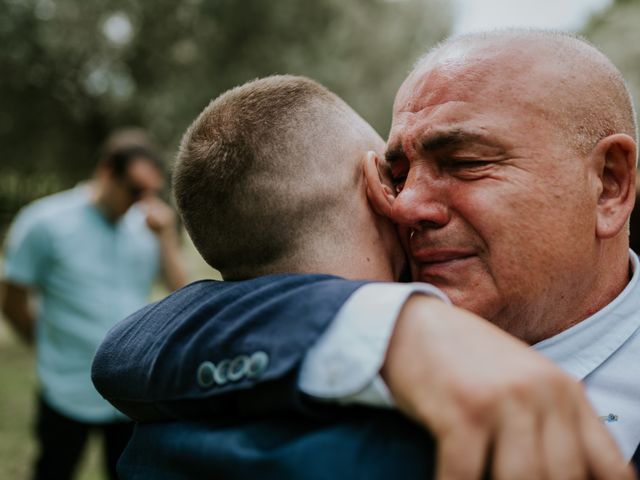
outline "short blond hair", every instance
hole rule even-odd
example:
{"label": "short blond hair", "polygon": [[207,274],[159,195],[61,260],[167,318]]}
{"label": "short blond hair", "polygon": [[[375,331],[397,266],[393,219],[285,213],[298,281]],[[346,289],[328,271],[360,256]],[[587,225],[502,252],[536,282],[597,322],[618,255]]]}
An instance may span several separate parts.
{"label": "short blond hair", "polygon": [[353,197],[355,166],[348,165],[344,175],[338,172],[350,159],[337,158],[358,135],[350,126],[362,120],[337,96],[318,83],[305,77],[273,76],[247,83],[224,93],[210,103],[196,119],[183,136],[173,178],[173,189],[179,211],[196,247],[207,263],[220,271],[226,279],[237,279],[278,271],[296,269],[313,237],[330,230],[336,235],[346,234],[346,222],[341,221],[347,196]]}

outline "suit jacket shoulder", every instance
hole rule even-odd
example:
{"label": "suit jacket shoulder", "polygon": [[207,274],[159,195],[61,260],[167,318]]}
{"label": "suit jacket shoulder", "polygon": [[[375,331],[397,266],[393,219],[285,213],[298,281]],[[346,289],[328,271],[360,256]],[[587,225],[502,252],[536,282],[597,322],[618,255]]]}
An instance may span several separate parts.
{"label": "suit jacket shoulder", "polygon": [[362,283],[325,275],[274,275],[238,282],[225,282],[209,280],[196,282],[133,314],[111,330],[97,352],[92,369],[92,378],[98,391],[120,410],[136,420],[154,420],[172,418],[210,418],[216,414],[243,414],[295,407],[300,401],[295,383],[296,372],[308,349],[324,331],[345,301]]}

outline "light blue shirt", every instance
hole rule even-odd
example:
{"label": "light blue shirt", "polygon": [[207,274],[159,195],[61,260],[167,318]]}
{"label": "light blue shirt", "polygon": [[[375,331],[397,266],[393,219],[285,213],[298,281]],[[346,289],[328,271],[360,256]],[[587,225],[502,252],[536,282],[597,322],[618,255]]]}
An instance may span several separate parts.
{"label": "light blue shirt", "polygon": [[533,348],[556,363],[568,373],[583,382],[590,400],[596,411],[603,419],[627,458],[631,457],[640,443],[640,276],[638,258],[634,252],[630,251],[630,259],[633,275],[625,289],[607,306],[590,317],[559,334],[534,345]]}
{"label": "light blue shirt", "polygon": [[[531,347],[553,361],[568,373],[584,383],[589,400],[616,440],[626,458],[630,459],[640,442],[640,279],[638,257],[630,250],[630,261],[633,275],[625,289],[607,306],[590,317],[557,335]],[[304,360],[298,382],[300,390],[316,398],[343,403],[358,403],[379,407],[394,407],[394,402],[379,374],[398,313],[408,297],[415,292],[447,298],[435,287],[423,284],[392,284],[372,283],[359,288],[341,309],[330,327],[309,352]]]}
{"label": "light blue shirt", "polygon": [[37,370],[43,396],[49,405],[64,415],[79,421],[100,423],[123,419],[122,415],[100,396],[94,388],[90,376],[90,366],[97,347],[113,325],[147,303],[151,287],[159,269],[159,248],[156,238],[147,227],[143,213],[134,206],[118,223],[110,223],[91,201],[88,188],[79,187],[37,201],[23,209],[18,215],[10,230],[5,251],[4,275],[7,280],[34,288],[39,298],[36,319]]}

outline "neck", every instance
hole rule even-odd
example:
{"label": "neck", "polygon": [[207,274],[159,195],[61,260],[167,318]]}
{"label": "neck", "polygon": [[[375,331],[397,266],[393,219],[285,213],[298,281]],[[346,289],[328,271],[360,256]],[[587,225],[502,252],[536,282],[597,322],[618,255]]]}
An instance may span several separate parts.
{"label": "neck", "polygon": [[618,248],[602,252],[601,257],[596,265],[594,265],[594,269],[600,273],[592,284],[585,296],[587,300],[583,307],[581,315],[575,317],[574,321],[569,325],[565,327],[565,329],[580,322],[601,310],[613,301],[624,289],[629,282],[630,278],[630,263],[628,249],[628,242],[626,236],[619,244]]}
{"label": "neck", "polygon": [[[620,295],[630,280],[628,242],[625,238],[618,242],[616,248],[603,248],[600,252],[599,258],[591,264],[587,266],[593,274],[591,278],[586,275],[576,279],[580,282],[572,286],[571,291],[563,294],[558,301],[549,310],[537,316],[539,328],[536,332],[532,331],[522,338],[531,344],[544,340],[560,333],[590,317],[604,308]],[[565,301],[568,299],[574,299],[574,301]]]}
{"label": "neck", "polygon": [[234,276],[223,273],[224,279],[251,278],[262,275],[283,273],[324,274],[339,276],[351,280],[370,280],[391,282],[397,280],[400,274],[401,264],[395,265],[388,252],[371,244],[367,245],[363,242],[358,248],[358,243],[343,245],[336,242],[334,238],[318,237],[305,243],[304,248],[297,252],[290,252],[285,259],[258,269],[253,268],[244,272],[238,270]]}
{"label": "neck", "polygon": [[380,238],[373,235],[357,235],[355,233],[351,238],[343,238],[344,244],[336,243],[335,239],[318,239],[313,250],[314,254],[307,254],[304,268],[308,272],[323,272],[343,277],[352,280],[396,281],[400,275],[403,263],[394,258]]}
{"label": "neck", "polygon": [[338,276],[350,280],[368,280],[392,282],[397,278],[396,273],[388,265],[384,265],[374,260],[374,257],[365,253],[361,253],[354,257],[337,258],[329,260],[325,258],[321,263],[307,262],[303,268],[295,269],[299,273],[323,273]]}
{"label": "neck", "polygon": [[380,261],[382,255],[372,252],[367,252],[361,251],[353,256],[347,256],[344,258],[337,258],[329,273],[351,280],[370,280],[390,282],[395,281],[399,276],[399,272],[395,272],[389,262],[384,262]]}

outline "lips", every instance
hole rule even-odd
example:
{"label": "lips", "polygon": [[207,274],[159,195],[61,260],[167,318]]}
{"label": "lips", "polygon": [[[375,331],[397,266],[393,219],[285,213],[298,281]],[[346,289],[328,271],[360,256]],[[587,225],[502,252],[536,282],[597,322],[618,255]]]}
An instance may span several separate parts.
{"label": "lips", "polygon": [[411,245],[411,255],[414,261],[421,263],[441,263],[464,259],[470,257],[475,256],[475,251],[468,248],[450,247],[441,247],[423,246]]}
{"label": "lips", "polygon": [[452,249],[448,248],[444,249],[441,248],[437,249],[430,248],[428,249],[418,249],[412,250],[412,258],[417,270],[416,275],[423,280],[430,277],[443,276],[458,271],[464,271],[468,266],[469,262],[476,257],[475,252],[465,249]]}
{"label": "lips", "polygon": [[462,259],[473,256],[473,252],[467,250],[457,249],[419,249],[412,253],[413,258],[423,263],[439,263]]}

